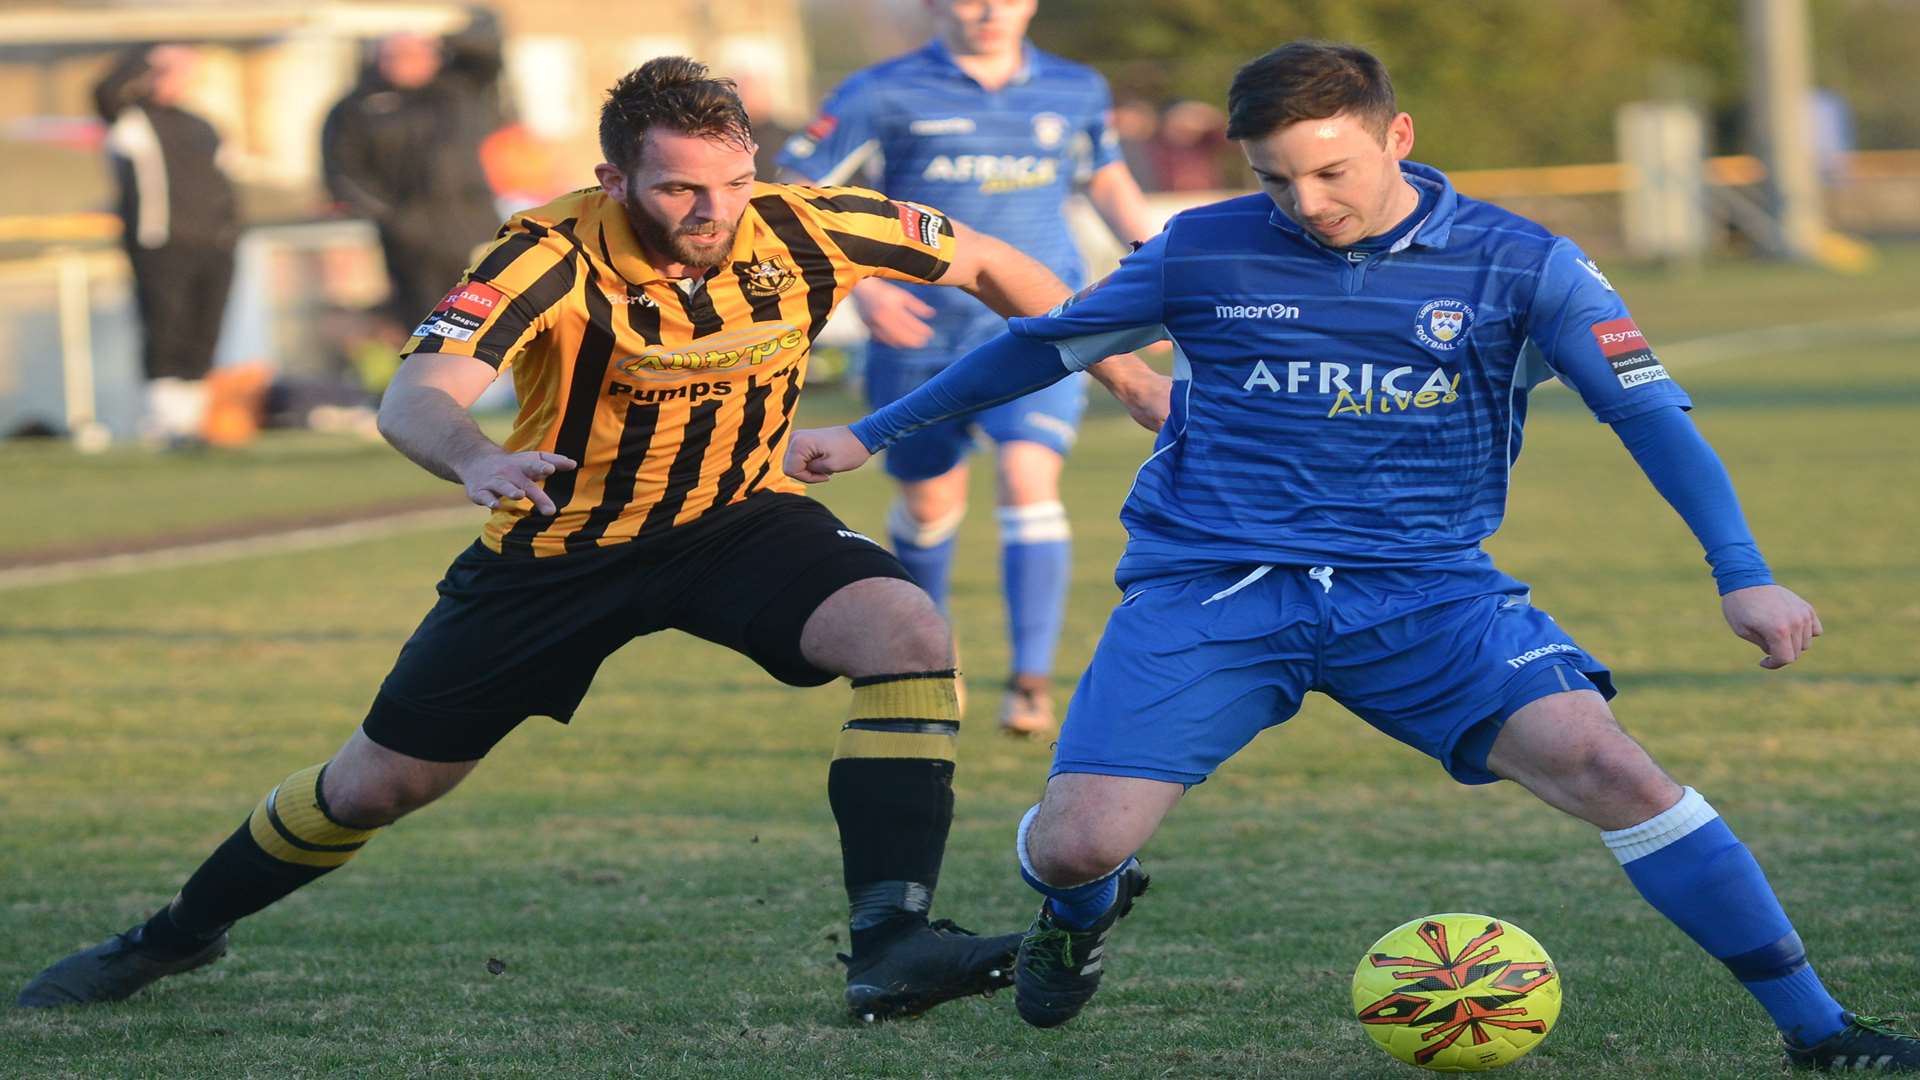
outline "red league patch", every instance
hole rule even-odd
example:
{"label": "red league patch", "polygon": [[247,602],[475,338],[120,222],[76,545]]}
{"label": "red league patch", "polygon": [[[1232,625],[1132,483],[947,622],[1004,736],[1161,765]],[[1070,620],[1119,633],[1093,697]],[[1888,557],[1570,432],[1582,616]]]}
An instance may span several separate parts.
{"label": "red league patch", "polygon": [[1630,317],[1593,324],[1591,330],[1603,354],[1611,358],[1648,347],[1642,332]]}
{"label": "red league patch", "polygon": [[444,298],[436,313],[453,310],[477,316],[483,321],[491,316],[505,297],[499,290],[486,283],[471,282],[454,289]]}
{"label": "red league patch", "polygon": [[922,220],[925,215],[917,209],[909,205],[903,203],[898,206],[900,220],[903,232],[910,238],[917,238],[920,234]]}
{"label": "red league patch", "polygon": [[831,115],[822,114],[804,129],[804,134],[808,137],[817,141],[824,139],[834,131],[837,126],[837,118]]}
{"label": "red league patch", "polygon": [[469,282],[455,288],[446,295],[415,331],[416,336],[435,335],[461,341],[468,341],[507,300],[503,293],[487,283]]}
{"label": "red league patch", "polygon": [[938,249],[944,221],[940,215],[926,209],[905,203],[898,203],[899,217],[903,231],[909,239],[916,240],[926,247]]}

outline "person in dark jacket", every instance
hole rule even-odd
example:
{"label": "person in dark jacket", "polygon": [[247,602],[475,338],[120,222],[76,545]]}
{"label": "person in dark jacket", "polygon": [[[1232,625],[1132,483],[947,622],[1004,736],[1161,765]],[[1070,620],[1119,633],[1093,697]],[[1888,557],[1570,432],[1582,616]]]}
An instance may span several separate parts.
{"label": "person in dark jacket", "polygon": [[234,188],[218,162],[221,138],[209,122],[181,107],[197,58],[183,45],[138,48],[123,55],[95,88],[95,102],[108,131],[105,144],[118,186],[124,245],[131,261],[137,306],[144,332],[143,369],[148,382],[144,436],[174,444],[197,439],[205,406],[205,379],[211,367],[232,280],[239,219]]}
{"label": "person in dark jacket", "polygon": [[388,312],[403,330],[411,328],[433,309],[449,282],[459,280],[475,247],[492,239],[501,219],[481,164],[480,145],[500,119],[497,91],[498,52],[455,45],[450,54],[439,40],[412,34],[395,34],[380,41],[375,62],[357,87],[332,108],[322,132],[322,154],[328,190],[347,210],[376,224],[391,284]]}

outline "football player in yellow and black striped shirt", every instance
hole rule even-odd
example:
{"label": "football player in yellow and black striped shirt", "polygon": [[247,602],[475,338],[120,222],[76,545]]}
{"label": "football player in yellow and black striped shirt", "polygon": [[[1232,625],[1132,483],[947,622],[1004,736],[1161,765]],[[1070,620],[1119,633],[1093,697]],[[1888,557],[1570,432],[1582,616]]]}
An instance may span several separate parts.
{"label": "football player in yellow and black striped shirt", "polygon": [[[21,1004],[53,1005],[122,999],[158,977],[198,967],[225,952],[228,926],[347,861],[382,827],[450,790],[527,715],[570,720],[603,658],[634,637],[673,627],[742,652],[785,683],[808,687],[851,676],[854,698],[828,773],[852,918],[847,1003],[861,1017],[918,1013],[942,1001],[1008,984],[1019,934],[983,939],[927,917],[950,823],[958,713],[950,636],[941,615],[891,554],[803,495],[780,468],[814,335],[855,282],[874,276],[963,287],[1003,314],[1040,314],[1065,298],[1066,288],[1035,261],[924,206],[890,201],[872,191],[756,183],[747,117],[731,85],[691,60],[663,57],[623,77],[602,108],[600,184],[512,218],[460,283],[420,323],[381,409],[381,430],[406,455],[494,510],[480,539],[448,568],[437,603],[404,648],[360,728],[330,761],[289,775],[149,922],[49,967],[21,993]],[[484,437],[465,411],[504,367],[512,371],[522,410],[504,447]],[[1165,413],[1166,382],[1130,356],[1103,365],[1106,383],[1136,411]]]}

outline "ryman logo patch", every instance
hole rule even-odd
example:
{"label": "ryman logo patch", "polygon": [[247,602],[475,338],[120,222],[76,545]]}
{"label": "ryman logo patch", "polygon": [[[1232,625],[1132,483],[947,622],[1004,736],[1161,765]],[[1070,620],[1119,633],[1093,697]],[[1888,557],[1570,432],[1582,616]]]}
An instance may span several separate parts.
{"label": "ryman logo patch", "polygon": [[468,341],[506,300],[504,294],[492,285],[481,282],[468,282],[454,288],[413,332],[414,336],[439,336],[460,341]]}
{"label": "ryman logo patch", "polygon": [[1649,347],[1643,334],[1631,318],[1627,317],[1592,324],[1590,329],[1603,355],[1623,388],[1670,379],[1670,375]]}
{"label": "ryman logo patch", "polygon": [[901,202],[899,206],[899,217],[903,231],[909,239],[916,240],[924,246],[938,250],[944,222],[944,217],[928,208],[917,204]]}

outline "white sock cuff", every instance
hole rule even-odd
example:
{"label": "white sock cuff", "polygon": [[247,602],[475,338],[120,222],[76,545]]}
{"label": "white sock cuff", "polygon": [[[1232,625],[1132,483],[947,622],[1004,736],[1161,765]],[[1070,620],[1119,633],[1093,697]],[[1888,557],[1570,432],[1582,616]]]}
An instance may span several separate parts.
{"label": "white sock cuff", "polygon": [[956,535],[964,519],[966,511],[964,506],[934,521],[922,523],[911,515],[903,501],[897,500],[890,507],[887,524],[888,533],[898,541],[918,547],[934,547],[944,543]]}
{"label": "white sock cuff", "polygon": [[1602,840],[1623,865],[1655,852],[1681,839],[1718,817],[1717,813],[1694,788],[1686,787],[1679,801],[1667,810],[1641,823],[1623,829],[1602,832]]}
{"label": "white sock cuff", "polygon": [[1028,833],[1040,810],[1040,804],[1036,804],[1028,810],[1019,823],[1016,836],[1016,848],[1019,864],[1024,872],[1035,881],[1042,880],[1033,868],[1028,854],[1027,843]]}
{"label": "white sock cuff", "polygon": [[1071,539],[1070,524],[1063,503],[1055,501],[999,508],[996,512],[1002,544],[1038,543],[1062,541]]}

